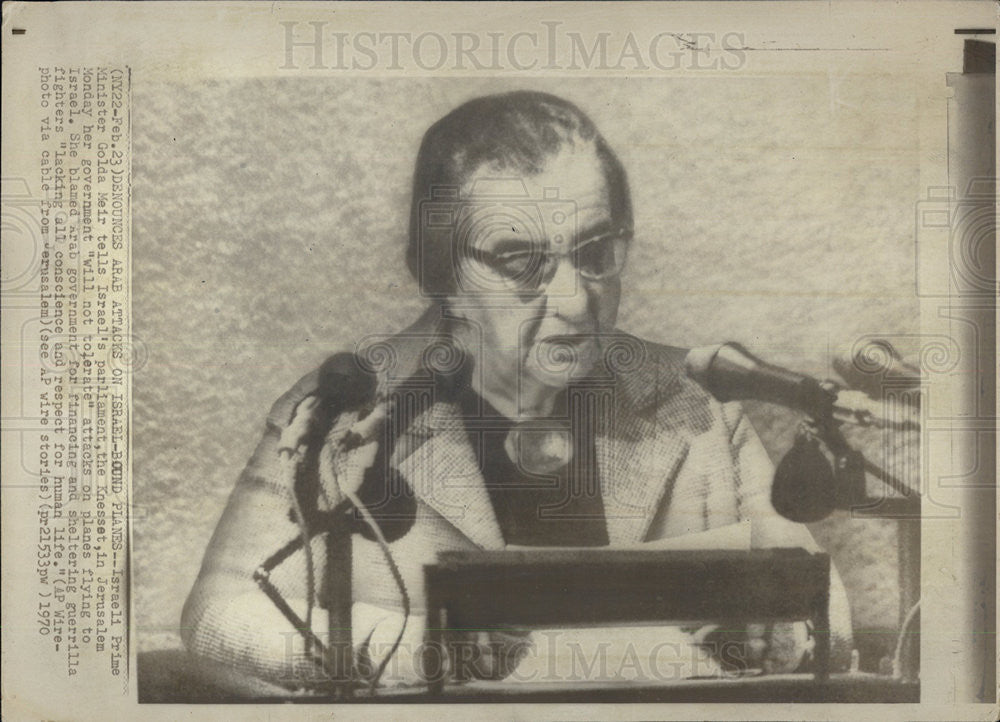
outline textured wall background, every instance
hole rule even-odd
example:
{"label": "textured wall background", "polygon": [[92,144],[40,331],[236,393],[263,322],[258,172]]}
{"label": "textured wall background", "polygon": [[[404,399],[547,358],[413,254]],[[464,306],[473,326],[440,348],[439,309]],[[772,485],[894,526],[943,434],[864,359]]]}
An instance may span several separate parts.
{"label": "textured wall background", "polygon": [[[919,198],[917,94],[900,76],[814,76],[651,80],[353,80],[269,79],[163,85],[134,82],[134,329],[148,349],[148,363],[135,373],[135,617],[142,648],[174,643],[181,607],[198,570],[201,554],[274,399],[330,353],[364,334],[399,330],[423,307],[403,262],[412,163],[423,130],[457,104],[475,95],[523,87],[555,92],[579,104],[601,128],[631,174],[638,235],[626,274],[620,326],[644,338],[684,346],[736,339],[769,360],[822,376],[831,376],[832,350],[868,333],[908,334],[920,329],[914,285],[913,204]],[[839,513],[812,530],[834,556],[848,587],[858,630],[898,625],[895,523],[851,519]],[[752,416],[774,457],[792,444],[793,414],[757,405]],[[865,449],[877,463],[882,448],[878,437],[865,437]]]}

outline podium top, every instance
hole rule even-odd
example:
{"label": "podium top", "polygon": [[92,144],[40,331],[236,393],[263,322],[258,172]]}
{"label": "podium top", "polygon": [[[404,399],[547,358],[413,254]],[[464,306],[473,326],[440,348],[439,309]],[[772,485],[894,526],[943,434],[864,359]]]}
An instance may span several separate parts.
{"label": "podium top", "polygon": [[540,547],[536,549],[522,548],[514,550],[445,551],[438,553],[436,564],[426,566],[442,569],[457,569],[480,566],[515,567],[526,565],[553,565],[572,564],[595,565],[645,564],[704,563],[748,562],[758,564],[814,561],[820,563],[829,556],[822,553],[812,553],[800,547],[743,550],[705,549],[629,549],[594,547]]}
{"label": "podium top", "polygon": [[727,620],[766,621],[814,619],[825,630],[827,622],[830,575],[830,556],[797,548],[783,548],[742,551],[718,550],[541,549],[535,550],[455,552],[440,552],[437,563],[425,566],[425,587],[428,611],[445,611],[448,627],[481,628],[647,622],[713,622]]}

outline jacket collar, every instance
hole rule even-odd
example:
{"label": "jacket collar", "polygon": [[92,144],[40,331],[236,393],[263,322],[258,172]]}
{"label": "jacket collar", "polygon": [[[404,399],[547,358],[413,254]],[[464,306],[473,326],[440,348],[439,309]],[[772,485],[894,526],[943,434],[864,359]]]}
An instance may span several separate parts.
{"label": "jacket collar", "polygon": [[[594,391],[602,412],[595,439],[595,449],[610,544],[619,546],[643,541],[654,517],[688,453],[688,440],[667,421],[682,409],[671,409],[678,386],[679,365],[664,362],[644,341],[619,331],[601,337],[603,369],[594,381]],[[477,453],[471,446],[459,411],[452,402],[435,400],[411,421],[397,444],[392,463],[413,488],[415,495],[483,549],[498,549],[505,545],[482,474]],[[369,339],[368,347],[359,349],[359,358],[383,358],[379,374],[382,389],[433,380],[427,366],[439,368],[453,362],[439,307],[432,307],[412,326],[390,339]]]}

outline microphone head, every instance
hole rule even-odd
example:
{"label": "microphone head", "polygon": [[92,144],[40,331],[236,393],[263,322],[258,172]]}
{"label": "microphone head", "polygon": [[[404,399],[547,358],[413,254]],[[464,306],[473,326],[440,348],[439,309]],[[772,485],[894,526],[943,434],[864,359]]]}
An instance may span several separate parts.
{"label": "microphone head", "polygon": [[375,376],[365,370],[353,353],[341,352],[327,358],[320,368],[317,389],[317,394],[327,403],[333,405],[342,410],[357,408],[374,398],[377,385]]}
{"label": "microphone head", "polygon": [[817,441],[800,436],[778,465],[775,473],[771,496],[772,505],[781,516],[798,523],[812,523],[826,518],[836,507],[835,478],[831,464],[821,451]]}

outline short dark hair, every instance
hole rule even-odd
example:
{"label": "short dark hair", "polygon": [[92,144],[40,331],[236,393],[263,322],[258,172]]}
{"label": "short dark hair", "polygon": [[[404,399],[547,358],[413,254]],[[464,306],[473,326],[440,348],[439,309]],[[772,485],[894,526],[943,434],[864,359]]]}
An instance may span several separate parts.
{"label": "short dark hair", "polygon": [[458,287],[452,256],[452,234],[422,233],[421,203],[431,199],[433,189],[445,187],[460,188],[472,172],[485,164],[495,165],[500,170],[510,170],[530,176],[543,172],[547,160],[568,146],[579,143],[592,143],[607,179],[612,210],[615,218],[630,225],[632,216],[631,200],[626,173],[622,165],[590,119],[575,105],[551,94],[529,91],[517,91],[472,99],[456,108],[429,128],[423,138],[417,157],[413,184],[407,265],[426,295],[446,295]]}

